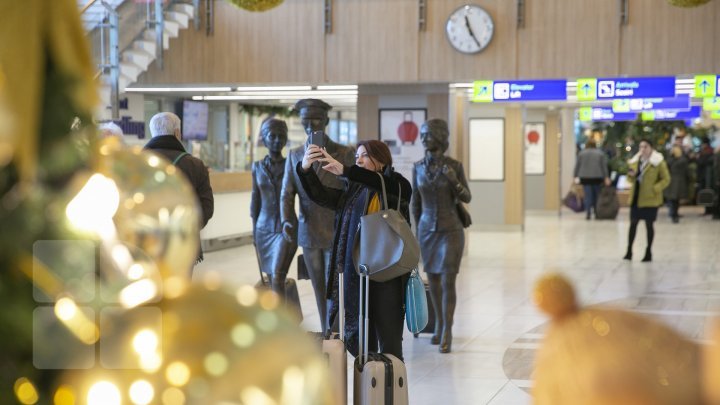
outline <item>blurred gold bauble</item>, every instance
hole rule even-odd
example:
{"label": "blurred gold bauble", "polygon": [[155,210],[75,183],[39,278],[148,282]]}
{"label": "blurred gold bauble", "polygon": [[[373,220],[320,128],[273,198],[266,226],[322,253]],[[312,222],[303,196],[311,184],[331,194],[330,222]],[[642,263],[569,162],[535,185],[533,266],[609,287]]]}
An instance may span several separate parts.
{"label": "blurred gold bauble", "polygon": [[100,355],[95,369],[70,372],[64,378],[64,389],[72,391],[79,404],[99,405],[124,404],[251,404],[294,404],[321,405],[330,403],[326,362],[317,344],[280,308],[277,296],[269,292],[261,293],[249,286],[240,288],[235,297],[220,290],[210,291],[199,285],[187,286],[176,298],[165,298],[155,305],[146,305],[118,312],[101,320]]}
{"label": "blurred gold bauble", "polygon": [[687,8],[690,7],[696,7],[704,4],[709,2],[711,0],[668,0],[668,4],[669,3],[674,6]]}
{"label": "blurred gold bauble", "polygon": [[132,280],[148,278],[167,280],[175,276],[187,279],[197,257],[199,242],[199,207],[193,189],[176,167],[158,155],[140,149],[123,147],[113,136],[100,141],[99,154],[94,173],[78,179],[74,199],[67,205],[66,214],[71,224],[77,228],[98,237],[102,246],[101,256],[105,264],[109,261],[115,269],[109,269],[101,263],[101,272],[110,279],[117,275]]}
{"label": "blurred gold bauble", "polygon": [[283,0],[227,0],[232,4],[240,8],[250,11],[260,11],[260,12],[269,10],[283,3]]}

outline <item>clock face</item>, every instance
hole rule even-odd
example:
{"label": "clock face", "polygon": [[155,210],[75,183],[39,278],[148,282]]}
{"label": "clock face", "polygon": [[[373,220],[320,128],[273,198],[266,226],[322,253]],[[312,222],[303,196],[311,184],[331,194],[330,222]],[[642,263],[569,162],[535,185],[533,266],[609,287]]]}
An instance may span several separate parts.
{"label": "clock face", "polygon": [[461,52],[470,54],[479,52],[486,48],[490,42],[492,38],[494,30],[494,24],[492,18],[485,10],[478,6],[474,5],[465,5],[454,11],[449,17],[446,26],[446,31],[448,39],[452,46],[457,50]]}

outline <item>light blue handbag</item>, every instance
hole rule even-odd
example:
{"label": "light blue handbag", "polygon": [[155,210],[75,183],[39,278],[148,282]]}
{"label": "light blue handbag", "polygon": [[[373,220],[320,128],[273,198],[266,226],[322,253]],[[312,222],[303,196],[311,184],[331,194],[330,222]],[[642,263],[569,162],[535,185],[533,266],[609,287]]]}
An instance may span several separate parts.
{"label": "light blue handbag", "polygon": [[417,269],[413,269],[411,273],[406,285],[405,307],[406,315],[406,322],[408,330],[414,334],[418,334],[424,329],[428,322],[428,305],[424,285],[420,277]]}

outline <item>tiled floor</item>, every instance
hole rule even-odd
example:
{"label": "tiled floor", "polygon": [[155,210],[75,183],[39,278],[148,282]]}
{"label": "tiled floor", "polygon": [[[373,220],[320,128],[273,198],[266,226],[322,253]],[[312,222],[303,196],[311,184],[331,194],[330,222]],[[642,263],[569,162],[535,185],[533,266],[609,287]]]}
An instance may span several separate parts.
{"label": "tiled floor", "polygon": [[[658,318],[696,340],[702,340],[706,323],[715,314],[720,313],[720,222],[701,216],[699,210],[683,207],[681,224],[672,224],[662,209],[657,224],[652,263],[640,263],[645,244],[644,226],[640,226],[635,244],[636,260],[632,262],[623,261],[628,224],[627,211],[623,210],[616,221],[585,221],[584,216],[563,212],[562,216],[542,214],[527,215],[525,232],[469,232],[467,253],[457,282],[459,299],[454,329],[453,353],[441,354],[429,342],[429,334],[415,338],[406,331],[404,346],[410,390],[410,403],[414,405],[457,404],[530,404],[530,374],[534,352],[540,342],[547,319],[532,306],[530,294],[534,281],[545,271],[562,271],[574,281],[579,299],[583,304],[610,303]],[[251,245],[206,254],[206,261],[196,268],[196,279],[214,272],[231,283],[256,283],[257,266]],[[319,325],[310,283],[302,280],[298,285],[305,319],[302,326],[318,331]]]}

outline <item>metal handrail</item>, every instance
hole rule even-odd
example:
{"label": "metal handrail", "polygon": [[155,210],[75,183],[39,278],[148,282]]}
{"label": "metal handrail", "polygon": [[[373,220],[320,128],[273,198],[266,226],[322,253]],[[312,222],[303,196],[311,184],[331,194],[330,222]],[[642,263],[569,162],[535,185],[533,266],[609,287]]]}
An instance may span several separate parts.
{"label": "metal handrail", "polygon": [[80,12],[80,15],[84,14],[94,3],[98,1],[99,0],[90,0],[89,2],[84,5]]}

